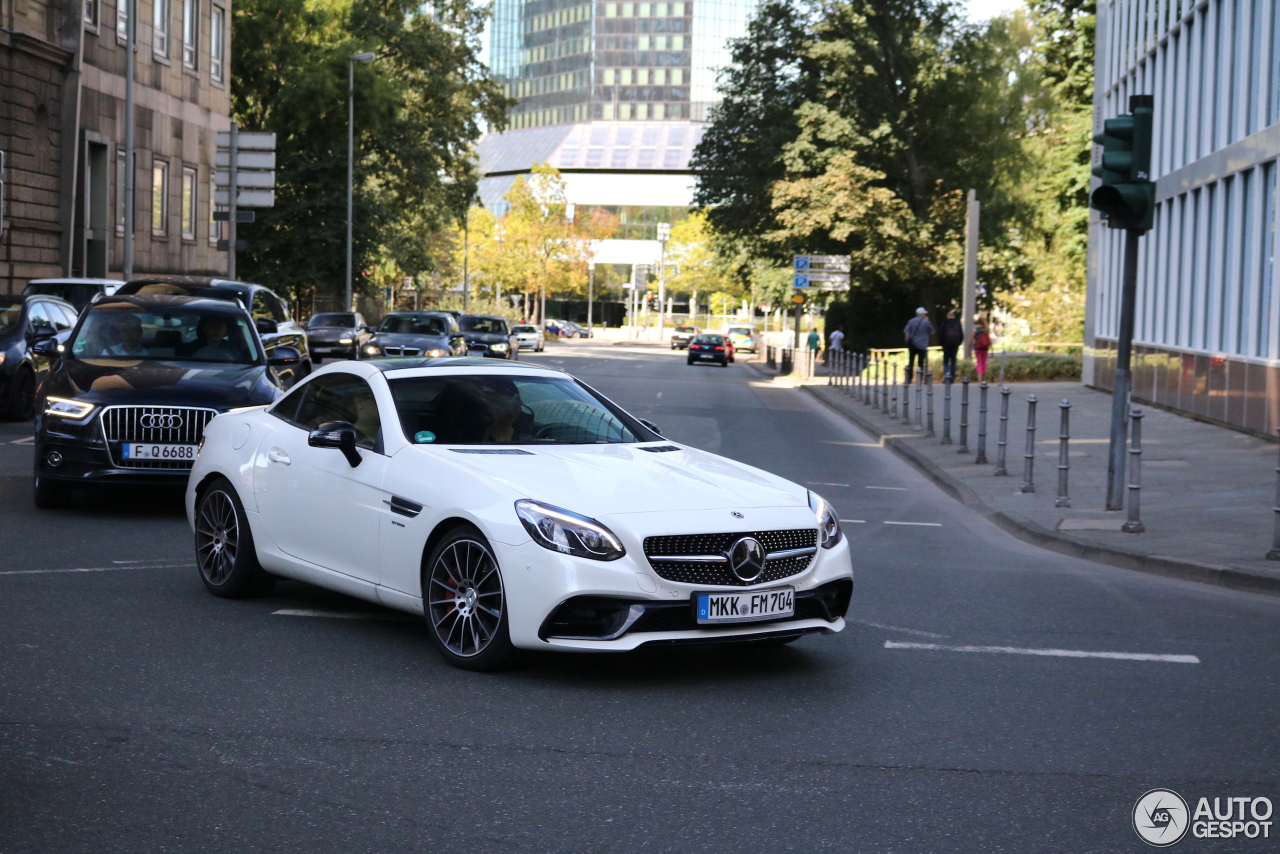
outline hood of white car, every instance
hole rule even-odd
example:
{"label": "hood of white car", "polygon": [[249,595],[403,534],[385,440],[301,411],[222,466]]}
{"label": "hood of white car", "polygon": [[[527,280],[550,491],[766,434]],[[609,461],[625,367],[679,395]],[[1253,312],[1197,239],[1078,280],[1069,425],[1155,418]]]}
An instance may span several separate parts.
{"label": "hood of white car", "polygon": [[516,497],[528,497],[593,517],[632,513],[808,506],[805,489],[771,474],[706,452],[689,449],[654,453],[635,445],[603,444],[526,447],[527,454],[459,453],[476,449],[434,447],[432,451],[465,460],[466,467],[508,487]]}

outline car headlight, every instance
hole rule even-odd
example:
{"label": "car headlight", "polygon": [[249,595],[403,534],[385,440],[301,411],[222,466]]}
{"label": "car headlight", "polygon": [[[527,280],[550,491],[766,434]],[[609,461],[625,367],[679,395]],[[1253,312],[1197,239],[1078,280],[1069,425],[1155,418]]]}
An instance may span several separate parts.
{"label": "car headlight", "polygon": [[506,343],[495,343],[490,346],[490,349],[496,352],[504,352],[508,349],[509,345]]}
{"label": "car headlight", "polygon": [[339,344],[345,345],[349,345],[353,343],[353,339],[349,338],[339,338]]}
{"label": "car headlight", "polygon": [[449,351],[436,348],[438,349],[431,349],[426,351],[425,355],[430,358],[441,358],[450,355]]}
{"label": "car headlight", "polygon": [[382,351],[377,345],[369,344],[363,348],[363,352],[365,355],[374,356],[381,355]]}
{"label": "car headlight", "polygon": [[624,556],[625,551],[620,541],[610,530],[597,521],[564,509],[522,498],[514,504],[517,514],[534,541],[545,548],[565,554],[605,561],[612,561]]}
{"label": "car headlight", "polygon": [[842,537],[842,533],[836,511],[821,497],[809,490],[808,495],[808,502],[816,517],[819,527],[819,540],[822,547],[828,549],[839,543]]}
{"label": "car headlight", "polygon": [[81,401],[49,396],[46,401],[45,414],[67,419],[81,421],[88,417],[97,405]]}

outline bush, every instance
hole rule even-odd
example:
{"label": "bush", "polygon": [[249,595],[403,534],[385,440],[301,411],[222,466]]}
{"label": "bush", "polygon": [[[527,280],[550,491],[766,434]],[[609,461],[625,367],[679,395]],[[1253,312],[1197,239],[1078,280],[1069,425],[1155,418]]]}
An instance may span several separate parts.
{"label": "bush", "polygon": [[[1076,355],[1012,353],[1005,356],[1004,382],[1024,382],[1070,380],[1080,380],[1082,373],[1082,358]],[[1001,359],[999,353],[992,353],[988,358],[986,380],[993,384],[1000,381]],[[957,383],[965,376],[977,382],[976,366],[973,360],[960,358],[957,363]],[[941,383],[941,354],[932,348],[929,354],[934,383]],[[900,381],[908,361],[906,352],[890,354],[887,361],[890,366],[897,364]]]}

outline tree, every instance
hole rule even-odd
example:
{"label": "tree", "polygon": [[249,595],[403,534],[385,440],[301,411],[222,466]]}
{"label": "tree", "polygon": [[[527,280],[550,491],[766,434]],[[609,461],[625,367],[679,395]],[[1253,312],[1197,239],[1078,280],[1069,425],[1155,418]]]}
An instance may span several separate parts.
{"label": "tree", "polygon": [[245,276],[264,280],[304,298],[314,290],[335,294],[343,288],[346,190],[348,56],[361,51],[376,52],[376,62],[356,65],[356,186],[353,236],[354,278],[358,288],[383,260],[390,260],[399,274],[416,275],[431,269],[435,258],[423,236],[439,231],[464,210],[475,189],[473,146],[484,121],[500,130],[509,101],[478,59],[478,39],[487,12],[465,0],[424,5],[403,0],[243,0],[234,8],[232,111],[244,129],[277,132],[277,206],[260,212],[257,224],[240,229],[252,246],[240,265]]}

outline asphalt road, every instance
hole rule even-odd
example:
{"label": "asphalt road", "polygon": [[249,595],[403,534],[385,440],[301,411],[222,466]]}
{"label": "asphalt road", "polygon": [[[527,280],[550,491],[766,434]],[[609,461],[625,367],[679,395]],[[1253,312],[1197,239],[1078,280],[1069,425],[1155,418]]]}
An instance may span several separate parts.
{"label": "asphalt road", "polygon": [[[66,511],[36,511],[31,504],[29,426],[0,427],[0,851],[680,852],[1087,852],[1147,850],[1131,826],[1133,804],[1148,789],[1167,786],[1187,799],[1265,796],[1280,805],[1280,602],[1072,560],[1017,542],[945,496],[914,471],[799,391],[771,388],[745,366],[693,367],[663,348],[556,346],[537,359],[572,371],[672,437],[804,482],[836,504],[854,548],[856,585],[848,630],[776,650],[678,649],[610,656],[541,655],[517,672],[484,676],[453,670],[436,655],[417,621],[291,581],[264,598],[230,602],[207,596],[197,579],[178,496],[129,493],[93,497]],[[1276,851],[1273,840],[1182,840],[1175,851]]]}

